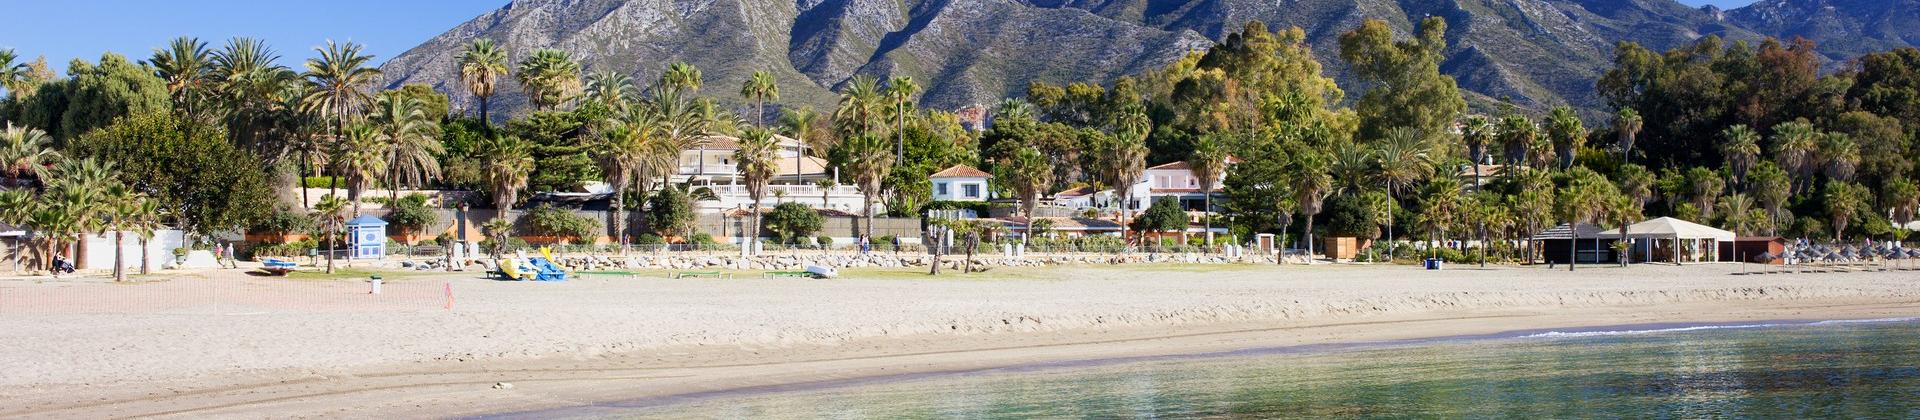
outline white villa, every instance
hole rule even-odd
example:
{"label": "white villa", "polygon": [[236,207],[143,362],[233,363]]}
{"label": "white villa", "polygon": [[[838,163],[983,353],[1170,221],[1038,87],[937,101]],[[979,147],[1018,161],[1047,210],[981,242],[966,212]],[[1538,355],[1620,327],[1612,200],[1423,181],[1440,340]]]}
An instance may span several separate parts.
{"label": "white villa", "polygon": [[[817,208],[836,210],[859,214],[862,200],[859,191],[848,182],[835,182],[836,186],[824,190],[815,184],[819,179],[841,180],[838,173],[829,170],[826,162],[819,158],[805,155],[802,144],[795,139],[776,135],[776,139],[780,144],[780,162],[776,175],[769,185],[762,204],[769,207],[783,202],[797,202]],[[711,189],[719,197],[719,201],[703,201],[698,204],[701,213],[716,213],[729,210],[751,208],[752,202],[732,156],[738,149],[738,138],[717,135],[705,138],[698,147],[682,151],[679,167],[673,181]]]}
{"label": "white villa", "polygon": [[983,171],[968,165],[954,165],[929,176],[932,183],[932,199],[936,201],[958,201],[983,202],[990,199],[991,193],[988,185],[991,175]]}

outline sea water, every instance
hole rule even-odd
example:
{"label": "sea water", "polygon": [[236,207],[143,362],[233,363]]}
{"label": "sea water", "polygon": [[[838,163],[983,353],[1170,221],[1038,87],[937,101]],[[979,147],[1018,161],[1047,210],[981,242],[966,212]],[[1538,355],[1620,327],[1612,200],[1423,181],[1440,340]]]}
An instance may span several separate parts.
{"label": "sea water", "polygon": [[537,417],[914,419],[919,418],[1005,419],[1046,418],[1291,418],[1318,417],[1533,418],[1920,418],[1920,321],[1896,320],[1765,323],[1738,325],[1649,326],[1511,333],[1495,337],[1458,338],[1334,347],[1282,348],[1164,358],[1075,362],[979,371],[637,400],[527,414]]}

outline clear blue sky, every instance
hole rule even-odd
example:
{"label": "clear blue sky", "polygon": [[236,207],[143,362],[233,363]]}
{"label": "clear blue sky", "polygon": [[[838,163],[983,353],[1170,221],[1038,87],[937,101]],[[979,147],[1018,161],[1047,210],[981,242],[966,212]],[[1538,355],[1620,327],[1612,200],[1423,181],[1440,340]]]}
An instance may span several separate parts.
{"label": "clear blue sky", "polygon": [[104,51],[113,51],[141,61],[176,35],[196,36],[216,49],[229,38],[239,35],[263,39],[282,55],[282,63],[296,68],[328,39],[361,42],[379,63],[474,17],[506,5],[508,0],[336,0],[324,2],[294,2],[282,0],[0,0],[7,12],[0,30],[0,48],[14,48],[24,61],[44,54],[55,71],[64,73],[67,62],[76,57],[95,62]]}

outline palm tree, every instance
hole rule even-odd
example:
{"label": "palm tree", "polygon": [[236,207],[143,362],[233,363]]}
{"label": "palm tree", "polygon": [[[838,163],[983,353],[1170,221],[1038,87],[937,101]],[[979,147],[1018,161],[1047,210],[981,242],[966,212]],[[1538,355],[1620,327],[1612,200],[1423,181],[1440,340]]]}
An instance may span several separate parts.
{"label": "palm tree", "polygon": [[290,90],[300,88],[299,73],[276,63],[280,56],[262,40],[252,38],[237,37],[229,39],[222,49],[213,53],[210,74],[211,92],[218,100],[214,105],[225,112],[230,136],[237,145],[251,149],[267,160],[270,166],[286,155],[293,136],[286,128],[304,126],[308,116],[300,113],[297,99],[289,105],[288,99]]}
{"label": "palm tree", "polygon": [[1385,184],[1388,197],[1386,210],[1388,214],[1387,228],[1389,257],[1391,262],[1394,241],[1392,207],[1397,199],[1395,195],[1410,183],[1417,180],[1430,172],[1433,166],[1428,153],[1429,148],[1425,147],[1418,131],[1408,127],[1397,127],[1387,131],[1386,136],[1373,154],[1376,159],[1374,177]]}
{"label": "palm tree", "polygon": [[377,96],[369,121],[377,128],[379,141],[385,143],[388,157],[386,170],[390,195],[388,204],[399,203],[398,191],[403,186],[424,186],[429,182],[440,177],[441,169],[437,156],[444,153],[444,149],[438,137],[439,127],[436,120],[425,114],[422,103],[416,98],[404,95],[397,91],[385,91]]}
{"label": "palm tree", "polygon": [[[114,264],[112,272],[116,282],[125,281],[124,255],[123,247],[125,232],[139,228],[140,212],[145,209],[145,197],[122,185],[116,185],[109,188],[108,197],[107,229],[114,232]],[[146,260],[142,259],[143,267]]]}
{"label": "palm tree", "polygon": [[1532,121],[1523,115],[1513,114],[1502,119],[1498,137],[1503,147],[1506,161],[1508,165],[1523,165],[1529,162],[1528,156],[1538,135],[1538,126]]}
{"label": "palm tree", "polygon": [[602,71],[589,74],[586,79],[585,96],[586,100],[599,103],[614,111],[618,111],[626,109],[631,100],[639,96],[637,90],[630,77],[623,73],[611,71]]}
{"label": "palm tree", "polygon": [[1497,127],[1493,121],[1486,116],[1478,115],[1472,115],[1467,118],[1462,127],[1462,140],[1468,148],[1468,155],[1469,163],[1474,166],[1475,181],[1475,187],[1477,191],[1481,183],[1479,165],[1485,163],[1486,149],[1489,145],[1493,144],[1498,134]]}
{"label": "palm tree", "polygon": [[740,94],[745,99],[754,101],[756,113],[755,122],[763,125],[767,123],[764,114],[764,106],[767,101],[776,101],[780,99],[779,87],[776,79],[768,70],[754,71],[743,84]]}
{"label": "palm tree", "polygon": [[335,243],[347,218],[344,212],[348,206],[347,201],[333,195],[329,194],[323,196],[313,207],[313,217],[322,224],[324,241],[327,247],[327,259],[326,272],[330,274],[334,272]]}
{"label": "palm tree", "polygon": [[1777,235],[1778,224],[1784,221],[1783,214],[1785,205],[1791,196],[1792,186],[1792,180],[1782,169],[1770,162],[1763,162],[1752,171],[1748,188],[1753,195],[1756,201],[1767,213],[1768,219],[1769,235]]}
{"label": "palm tree", "polygon": [[1632,108],[1622,108],[1614,115],[1613,126],[1617,134],[1623,162],[1630,162],[1633,148],[1638,134],[1644,127],[1644,121],[1637,111]]}
{"label": "palm tree", "polygon": [[479,226],[483,234],[493,242],[493,246],[489,247],[489,252],[491,256],[498,257],[505,248],[511,233],[513,227],[513,223],[503,218],[498,218],[487,221]]}
{"label": "palm tree", "polygon": [[1775,148],[1773,152],[1775,161],[1793,178],[1793,192],[1798,193],[1811,186],[1806,183],[1817,170],[1818,166],[1814,157],[1815,152],[1819,147],[1820,135],[1805,119],[1774,125],[1773,143]]}
{"label": "palm tree", "polygon": [[373,181],[382,177],[388,170],[386,165],[388,152],[392,147],[382,139],[380,133],[373,126],[366,124],[355,124],[348,127],[337,147],[335,167],[345,177],[348,188],[348,199],[351,204],[353,217],[358,217],[360,213],[361,192],[372,186]]}
{"label": "palm tree", "polygon": [[1824,165],[1825,174],[1830,178],[1845,181],[1852,181],[1860,160],[1859,147],[1849,135],[1842,133],[1826,133],[1822,138],[1818,154]]}
{"label": "palm tree", "polygon": [[310,86],[302,102],[305,109],[333,120],[336,137],[347,131],[348,119],[372,99],[366,89],[379,81],[382,74],[379,69],[367,66],[375,56],[361,54],[363,47],[359,44],[351,42],[339,44],[329,40],[324,47],[316,48],[319,57],[307,60],[305,76]]}
{"label": "palm tree", "polygon": [[[61,160],[52,171],[57,176],[41,197],[51,204],[45,208],[68,214],[64,222],[57,231],[61,238],[71,238],[82,244],[86,235],[104,230],[110,220],[111,196],[115,188],[122,188],[116,177],[117,171],[112,162],[100,161],[91,158],[74,160]],[[84,265],[85,253],[75,255],[76,264]]]}
{"label": "palm tree", "polygon": [[170,98],[175,108],[183,115],[191,119],[200,120],[205,116],[198,114],[198,106],[205,94],[212,68],[212,54],[207,48],[207,44],[195,38],[182,36],[169,41],[167,48],[154,50],[153,55],[149,60],[155,71],[155,75],[166,82]]}
{"label": "palm tree", "polygon": [[1761,151],[1759,144],[1759,134],[1745,125],[1734,125],[1723,131],[1722,135],[1726,141],[1720,144],[1720,152],[1727,162],[1732,172],[1734,184],[1745,186],[1747,173],[1756,162]]}
{"label": "palm tree", "polygon": [[9,186],[24,177],[31,176],[38,180],[46,180],[46,173],[48,165],[56,160],[60,155],[51,148],[52,139],[41,130],[14,126],[8,122],[4,131],[0,131],[0,174],[4,174],[9,181]]}
{"label": "palm tree", "polygon": [[753,203],[753,221],[750,232],[745,239],[750,243],[742,244],[748,249],[753,249],[753,244],[758,242],[761,229],[761,202],[768,184],[777,171],[779,144],[775,135],[771,130],[756,127],[747,129],[733,157],[737,164],[737,169],[744,182],[749,196]]}
{"label": "palm tree", "polygon": [[138,235],[138,240],[141,251],[140,260],[140,275],[149,274],[150,259],[148,243],[153,239],[156,231],[162,228],[161,220],[167,216],[166,209],[156,200],[143,197],[138,201],[138,205],[122,215],[128,219],[128,227]]}
{"label": "palm tree", "polygon": [[1687,174],[1687,178],[1691,187],[1694,205],[1700,210],[1702,219],[1712,219],[1716,208],[1715,204],[1725,189],[1726,182],[1721,178],[1717,172],[1701,167],[1694,167]]}
{"label": "palm tree", "polygon": [[829,202],[831,190],[839,186],[838,182],[834,179],[830,178],[822,178],[815,181],[814,186],[821,192],[822,204],[821,209],[827,209],[830,203]]}
{"label": "palm tree", "polygon": [[524,188],[535,165],[531,153],[531,144],[514,137],[495,137],[482,140],[476,147],[476,154],[482,158],[486,180],[497,210],[496,220],[509,220],[508,216],[520,190]]}
{"label": "palm tree", "polygon": [[1620,238],[1617,243],[1621,266],[1625,267],[1630,263],[1632,254],[1628,234],[1628,229],[1633,222],[1642,218],[1644,211],[1644,205],[1628,194],[1615,194],[1607,199],[1605,203],[1606,214],[1618,227]]}
{"label": "palm tree", "polygon": [[1335,180],[1336,191],[1354,193],[1364,190],[1367,183],[1367,179],[1371,177],[1375,161],[1374,150],[1359,143],[1351,141],[1340,141],[1334,143],[1329,154],[1330,161],[1328,167],[1329,172]]}
{"label": "palm tree", "polygon": [[802,178],[802,165],[807,155],[807,151],[812,141],[820,140],[824,135],[815,136],[819,133],[819,114],[808,107],[784,109],[781,124],[786,133],[798,143],[799,148],[796,152],[794,163],[794,175],[796,181]]}
{"label": "palm tree", "polygon": [[1553,108],[1549,117],[1549,132],[1562,168],[1571,168],[1578,152],[1585,144],[1587,133],[1581,121],[1571,108],[1566,106]]}
{"label": "palm tree", "polygon": [[1733,231],[1740,235],[1745,236],[1751,235],[1756,231],[1755,226],[1759,221],[1751,219],[1749,215],[1754,205],[1754,200],[1744,193],[1734,193],[1717,202],[1718,210],[1724,220],[1723,225],[1729,230]]}
{"label": "palm tree", "polygon": [[10,96],[17,98],[24,98],[28,93],[22,91],[26,87],[25,83],[29,78],[29,69],[25,63],[15,63],[18,58],[16,51],[10,48],[0,48],[0,88],[8,91]]}
{"label": "palm tree", "polygon": [[[1577,233],[1579,225],[1593,223],[1612,196],[1617,194],[1612,192],[1613,187],[1604,177],[1584,167],[1571,169],[1568,184],[1559,191],[1556,211],[1560,218],[1566,221],[1570,229],[1570,234]],[[1577,261],[1577,243],[1569,248],[1569,271],[1573,271]]]}
{"label": "palm tree", "polygon": [[1920,186],[1916,186],[1913,181],[1902,178],[1887,180],[1882,189],[1883,206],[1891,209],[1891,220],[1899,226],[1904,227],[1912,223],[1915,218],[1916,209],[1920,209]]}
{"label": "palm tree", "polygon": [[661,87],[671,90],[682,91],[698,91],[702,84],[702,73],[696,66],[685,62],[676,62],[669,65],[661,77],[660,83]]}
{"label": "palm tree", "polygon": [[543,110],[553,110],[575,96],[580,88],[580,66],[564,51],[550,48],[537,50],[518,64],[516,77],[532,104],[537,108]]}
{"label": "palm tree", "polygon": [[1285,180],[1291,187],[1294,201],[1306,221],[1306,228],[1304,232],[1306,237],[1308,264],[1312,264],[1314,252],[1314,218],[1322,211],[1324,199],[1333,191],[1332,178],[1328,175],[1325,161],[1316,156],[1301,156],[1296,159],[1296,166],[1291,179]]}
{"label": "palm tree", "polygon": [[1144,170],[1146,157],[1149,152],[1144,142],[1151,131],[1151,121],[1144,112],[1128,112],[1118,117],[1115,131],[1112,136],[1107,136],[1097,157],[1100,167],[1098,171],[1100,182],[1113,189],[1118,203],[1122,226],[1126,226],[1129,222],[1127,218],[1132,200],[1133,186],[1141,180]]}
{"label": "palm tree", "polygon": [[1824,197],[1824,201],[1829,215],[1833,220],[1835,239],[1836,243],[1845,243],[1844,232],[1857,213],[1868,206],[1867,199],[1869,194],[1865,188],[1856,184],[1835,180],[1828,180]]}
{"label": "palm tree", "polygon": [[909,112],[907,108],[913,103],[913,97],[919,93],[920,88],[910,76],[899,76],[889,80],[883,95],[893,104],[896,121],[896,141],[895,146],[896,160],[904,161],[904,126],[906,117]]}
{"label": "palm tree", "polygon": [[1033,233],[1034,212],[1042,196],[1053,181],[1053,169],[1049,160],[1034,147],[1026,147],[1021,149],[998,167],[999,171],[998,178],[1002,179],[1006,187],[1016,195],[1021,209],[1026,218],[1026,226],[1022,234],[1022,246],[1029,244]]}
{"label": "palm tree", "polygon": [[862,212],[867,219],[866,236],[870,241],[872,237],[873,209],[873,199],[881,193],[882,183],[895,164],[892,153],[888,153],[885,140],[869,133],[852,137],[840,146],[846,148],[847,157],[844,166],[855,176],[855,184],[863,196]]}
{"label": "palm tree", "polygon": [[624,197],[630,185],[637,181],[649,180],[674,166],[680,150],[662,140],[658,115],[645,108],[636,107],[621,115],[609,120],[591,150],[613,192],[611,216],[615,219],[609,225],[615,229],[615,237],[620,245],[626,245],[626,217],[622,214],[626,207]]}
{"label": "palm tree", "polygon": [[[1445,242],[1449,227],[1458,224],[1466,209],[1465,197],[1461,193],[1463,189],[1459,182],[1451,177],[1439,177],[1426,184],[1423,210],[1419,218],[1430,236],[1430,240],[1436,242]],[[1438,245],[1432,249],[1432,256],[1438,258]]]}
{"label": "palm tree", "polygon": [[879,113],[881,93],[877,85],[877,80],[870,76],[861,75],[853,78],[842,91],[838,106],[832,116],[837,130],[848,137],[870,133],[873,124]]}
{"label": "palm tree", "polygon": [[1213,233],[1211,223],[1214,210],[1212,200],[1216,187],[1227,168],[1230,157],[1222,144],[1212,136],[1203,136],[1196,144],[1185,161],[1192,175],[1197,179],[1204,202],[1203,220],[1206,230],[1205,243],[1210,249],[1213,245]]}
{"label": "palm tree", "polygon": [[498,84],[500,77],[509,73],[507,52],[490,39],[475,39],[467,46],[458,59],[458,71],[463,84],[480,102],[480,118],[487,127],[491,127],[489,113],[489,101]]}

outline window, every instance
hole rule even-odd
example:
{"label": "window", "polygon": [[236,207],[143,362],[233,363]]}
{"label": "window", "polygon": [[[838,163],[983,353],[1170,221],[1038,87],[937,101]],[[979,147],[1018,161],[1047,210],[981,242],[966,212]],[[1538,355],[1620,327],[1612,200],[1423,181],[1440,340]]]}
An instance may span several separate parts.
{"label": "window", "polygon": [[980,198],[980,185],[976,184],[963,184],[963,196],[966,198]]}
{"label": "window", "polygon": [[1188,188],[1197,188],[1198,186],[1197,182],[1197,178],[1188,177]]}
{"label": "window", "polygon": [[950,194],[949,190],[948,183],[944,182],[935,183],[935,195],[945,196]]}

